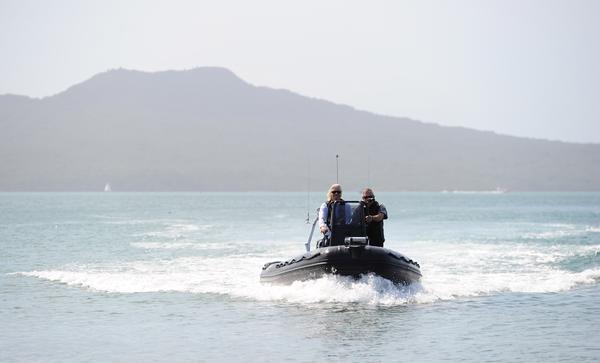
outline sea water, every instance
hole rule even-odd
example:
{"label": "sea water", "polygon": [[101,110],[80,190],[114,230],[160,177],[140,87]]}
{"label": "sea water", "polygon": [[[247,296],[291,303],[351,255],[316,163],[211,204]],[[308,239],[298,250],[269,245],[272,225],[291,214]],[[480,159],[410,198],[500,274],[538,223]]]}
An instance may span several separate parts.
{"label": "sea water", "polygon": [[[257,361],[391,361],[600,361],[600,193],[378,193],[377,198],[386,205],[390,217],[385,223],[386,246],[420,262],[423,277],[420,284],[400,287],[372,274],[358,280],[334,276],[277,287],[258,283],[262,265],[270,261],[288,259],[303,252],[312,220],[324,193],[8,193],[0,194],[0,362],[71,362],[94,361],[140,362]],[[358,199],[358,192],[349,192],[345,199]]]}

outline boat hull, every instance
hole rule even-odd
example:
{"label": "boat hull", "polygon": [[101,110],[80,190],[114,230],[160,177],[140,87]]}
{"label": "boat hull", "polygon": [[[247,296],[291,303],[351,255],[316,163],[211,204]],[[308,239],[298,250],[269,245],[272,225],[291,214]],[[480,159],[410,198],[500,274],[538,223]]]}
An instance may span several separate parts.
{"label": "boat hull", "polygon": [[261,282],[281,284],[290,284],[295,281],[315,279],[327,274],[358,277],[364,274],[373,273],[399,284],[409,284],[420,281],[421,275],[419,265],[405,256],[392,250],[380,247],[360,245],[362,246],[337,246],[325,247],[314,250],[286,261],[277,261],[265,264],[260,277]]}

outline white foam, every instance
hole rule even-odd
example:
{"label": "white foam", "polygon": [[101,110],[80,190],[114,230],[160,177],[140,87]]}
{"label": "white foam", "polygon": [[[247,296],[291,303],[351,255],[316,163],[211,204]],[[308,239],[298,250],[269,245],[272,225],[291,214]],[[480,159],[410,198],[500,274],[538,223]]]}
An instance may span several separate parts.
{"label": "white foam", "polygon": [[545,227],[551,229],[539,232],[534,232],[526,233],[521,236],[522,238],[531,239],[554,239],[563,237],[576,236],[582,236],[591,233],[600,233],[600,227],[596,226],[589,226],[569,224],[553,223],[555,224],[545,224],[540,226]]}
{"label": "white foam", "polygon": [[558,224],[546,224],[541,226],[546,228],[550,230],[526,233],[521,236],[521,238],[530,239],[546,239],[544,240],[555,239],[565,237],[582,235],[586,234],[586,228],[582,226],[579,226],[571,224]]}
{"label": "white foam", "polygon": [[201,229],[207,229],[211,227],[210,225],[202,225],[190,224],[180,223],[178,224],[174,224],[169,227],[171,229],[181,231],[190,232],[197,231]]}
{"label": "white foam", "polygon": [[505,292],[544,293],[566,291],[578,285],[595,283],[600,276],[600,269],[590,269],[579,273],[547,268],[529,272],[517,274],[508,272],[473,273],[467,275],[443,273],[432,271],[426,275],[422,282],[424,289],[423,297],[428,298],[432,301],[452,299],[459,297],[477,296],[488,295]]}
{"label": "white foam", "polygon": [[[255,241],[237,241],[232,245],[239,249],[239,254],[218,257],[196,256],[168,259],[135,261],[123,263],[88,265],[74,265],[52,270],[22,272],[18,274],[109,293],[127,293],[172,291],[194,293],[213,293],[257,300],[285,301],[305,304],[339,302],[355,302],[378,305],[393,305],[411,303],[429,303],[435,301],[512,292],[537,293],[566,291],[580,284],[596,283],[600,278],[600,268],[591,268],[579,273],[559,268],[561,262],[579,257],[596,256],[600,250],[600,245],[575,246],[569,245],[524,244],[433,241],[415,241],[403,243],[403,252],[408,256],[419,261],[422,267],[423,278],[420,285],[401,288],[378,276],[366,276],[358,280],[336,276],[327,276],[320,279],[295,283],[289,286],[279,286],[259,283],[259,275],[263,264],[270,261],[287,259],[300,253],[296,244],[278,244],[274,241],[269,253],[250,253],[239,247],[245,243],[255,243]],[[183,242],[136,242],[135,246],[141,248],[175,249],[180,248],[223,248],[223,244],[187,241]]]}
{"label": "white foam", "polygon": [[[75,286],[80,286],[99,291],[123,293],[167,291],[227,293],[235,281],[242,282],[249,274],[257,279],[260,268],[260,262],[252,257],[205,258],[199,257],[186,257],[169,260],[139,261],[114,265],[81,266],[75,265],[68,269],[24,272],[17,273],[24,276],[30,276]],[[253,261],[253,271],[242,271],[250,265],[240,266],[240,261]],[[229,268],[238,265],[241,269]]]}
{"label": "white foam", "polygon": [[197,232],[202,231],[206,231],[214,227],[214,225],[208,224],[201,224],[179,223],[171,223],[166,225],[164,229],[143,233],[141,236],[145,238],[166,238],[175,240],[179,240],[188,237],[189,235],[193,235]]}
{"label": "white foam", "polygon": [[417,302],[416,294],[422,289],[419,284],[407,286],[396,286],[390,281],[375,275],[369,274],[357,280],[349,277],[333,276],[326,276],[317,280],[298,281],[288,286],[265,285],[247,296],[261,300],[282,300],[290,302],[307,304],[322,303],[360,303],[372,305],[396,305]]}

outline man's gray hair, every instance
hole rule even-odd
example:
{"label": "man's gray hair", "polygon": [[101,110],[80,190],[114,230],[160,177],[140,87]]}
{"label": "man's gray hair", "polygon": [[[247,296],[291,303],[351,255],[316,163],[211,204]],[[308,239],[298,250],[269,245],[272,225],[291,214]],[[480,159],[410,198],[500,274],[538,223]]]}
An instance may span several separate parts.
{"label": "man's gray hair", "polygon": [[372,192],[370,193],[374,195],[374,192],[372,188],[370,188],[366,187],[368,188],[363,188],[361,192],[362,195],[363,193],[363,195],[367,192]]}

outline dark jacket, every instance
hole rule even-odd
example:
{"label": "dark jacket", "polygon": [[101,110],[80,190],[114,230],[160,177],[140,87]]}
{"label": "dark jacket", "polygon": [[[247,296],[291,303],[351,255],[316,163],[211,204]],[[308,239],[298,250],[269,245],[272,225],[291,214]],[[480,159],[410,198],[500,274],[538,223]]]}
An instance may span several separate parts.
{"label": "dark jacket", "polygon": [[[367,223],[366,230],[367,236],[369,239],[369,244],[376,246],[383,247],[385,239],[384,237],[383,220],[379,222],[374,221]],[[365,204],[365,215],[370,215],[375,216],[381,212],[384,216],[384,220],[388,218],[387,211],[384,205],[380,204],[376,201],[370,202],[372,203]]]}

